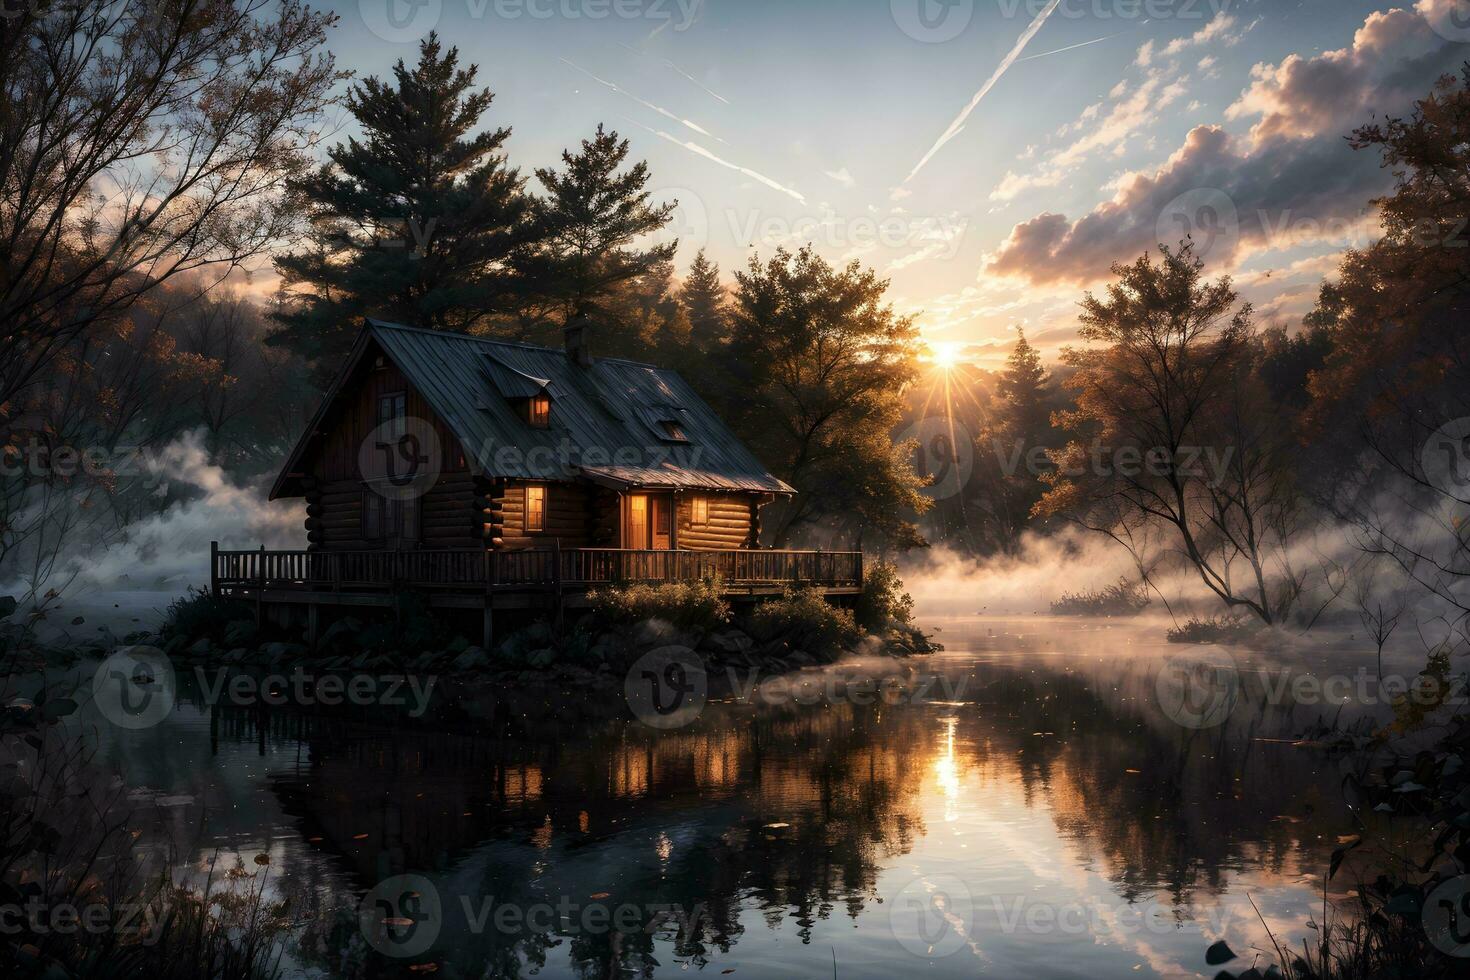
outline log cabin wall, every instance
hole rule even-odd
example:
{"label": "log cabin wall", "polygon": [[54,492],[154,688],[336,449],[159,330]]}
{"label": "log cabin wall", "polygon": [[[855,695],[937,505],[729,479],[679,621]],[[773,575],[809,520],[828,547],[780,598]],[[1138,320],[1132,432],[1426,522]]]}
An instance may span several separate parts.
{"label": "log cabin wall", "polygon": [[[678,549],[698,551],[744,549],[752,547],[755,509],[758,505],[757,496],[748,494],[716,493],[701,494],[685,493],[679,495],[676,502],[677,544]],[[707,501],[708,518],[705,523],[696,525],[693,521],[696,497]]]}
{"label": "log cabin wall", "polygon": [[418,538],[402,546],[432,549],[480,547],[484,544],[474,507],[474,484],[460,443],[400,370],[377,351],[367,352],[353,377],[347,381],[334,411],[326,418],[326,431],[306,468],[309,475],[306,495],[308,547],[314,550],[373,550],[384,546],[383,540],[364,538],[365,489],[359,464],[360,447],[377,426],[379,398],[401,391],[405,396],[405,415],[430,422],[437,434],[441,451],[440,478],[417,503]]}
{"label": "log cabin wall", "polygon": [[[435,429],[441,448],[441,473],[435,485],[417,501],[417,538],[398,545],[405,548],[442,549],[616,548],[622,546],[622,497],[616,492],[590,484],[545,482],[546,508],[544,529],[538,532],[526,529],[526,482],[484,478],[473,473],[455,436],[394,364],[371,349],[343,388],[336,409],[324,420],[325,434],[305,463],[308,543],[311,550],[374,550],[386,547],[384,538],[365,538],[364,513],[368,495],[358,462],[361,445],[377,426],[379,398],[402,391],[407,416],[428,421]],[[698,551],[756,548],[762,494],[683,492],[675,495],[676,548]],[[694,524],[695,497],[707,500],[708,519]],[[376,502],[386,522],[389,504],[380,499]]]}
{"label": "log cabin wall", "polygon": [[[600,537],[598,530],[601,512],[606,508],[600,490],[581,484],[550,482],[487,481],[481,479],[478,483],[485,504],[482,514],[484,538],[492,549],[507,550],[559,547],[568,549],[599,546]],[[526,502],[528,485],[545,489],[545,509],[543,527],[538,531],[528,529]]]}

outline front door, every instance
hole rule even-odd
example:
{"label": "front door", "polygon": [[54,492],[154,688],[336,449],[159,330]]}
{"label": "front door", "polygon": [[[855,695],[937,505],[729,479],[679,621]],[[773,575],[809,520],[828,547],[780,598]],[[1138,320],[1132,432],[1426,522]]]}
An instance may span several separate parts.
{"label": "front door", "polygon": [[665,495],[633,494],[628,496],[624,542],[624,547],[633,550],[669,550],[672,546],[673,505],[671,496]]}

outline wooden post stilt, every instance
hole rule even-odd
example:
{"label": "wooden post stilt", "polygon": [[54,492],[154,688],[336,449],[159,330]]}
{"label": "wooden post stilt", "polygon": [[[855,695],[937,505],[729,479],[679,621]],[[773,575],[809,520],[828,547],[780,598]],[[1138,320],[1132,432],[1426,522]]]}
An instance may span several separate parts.
{"label": "wooden post stilt", "polygon": [[319,604],[311,601],[308,605],[307,628],[307,638],[309,646],[313,649],[317,648],[319,631]]}

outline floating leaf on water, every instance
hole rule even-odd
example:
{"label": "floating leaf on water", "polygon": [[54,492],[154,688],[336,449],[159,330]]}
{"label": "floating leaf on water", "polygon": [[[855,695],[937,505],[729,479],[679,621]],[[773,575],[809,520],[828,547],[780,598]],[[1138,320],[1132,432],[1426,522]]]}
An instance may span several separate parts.
{"label": "floating leaf on water", "polygon": [[1224,940],[1218,940],[1209,947],[1206,952],[1206,963],[1213,966],[1225,963],[1236,958],[1235,954]]}
{"label": "floating leaf on water", "polygon": [[594,900],[599,900],[607,898],[610,896],[610,892],[599,892],[591,895],[590,898]]}
{"label": "floating leaf on water", "polygon": [[253,860],[256,865],[265,866],[270,864],[270,857],[266,854],[262,853],[255,856]]}

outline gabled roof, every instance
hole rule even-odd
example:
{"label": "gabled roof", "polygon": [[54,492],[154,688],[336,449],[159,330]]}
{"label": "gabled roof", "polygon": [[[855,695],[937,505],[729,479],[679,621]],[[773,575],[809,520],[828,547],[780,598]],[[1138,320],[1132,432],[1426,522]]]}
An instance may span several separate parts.
{"label": "gabled roof", "polygon": [[[588,366],[579,366],[564,351],[370,320],[355,344],[348,362],[272,488],[271,499],[300,495],[298,466],[364,354],[375,345],[393,362],[457,438],[473,468],[486,477],[531,480],[589,480],[619,489],[630,487],[793,493],[794,489],[771,474],[676,372],[622,359],[597,358]],[[552,398],[549,429],[532,428],[516,402],[544,392]],[[686,440],[674,441],[665,423],[674,423]]]}

